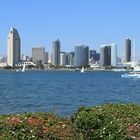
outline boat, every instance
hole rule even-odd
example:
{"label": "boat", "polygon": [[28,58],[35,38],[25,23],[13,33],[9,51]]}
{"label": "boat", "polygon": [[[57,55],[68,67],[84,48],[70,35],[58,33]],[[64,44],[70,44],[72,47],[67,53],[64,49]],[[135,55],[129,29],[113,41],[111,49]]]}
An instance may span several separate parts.
{"label": "boat", "polygon": [[25,69],[26,65],[24,63],[22,69],[15,69],[14,72],[25,72]]}
{"label": "boat", "polygon": [[27,65],[24,64],[22,69],[21,72],[25,72],[25,66]]}
{"label": "boat", "polygon": [[126,73],[121,75],[123,79],[124,78],[140,78],[140,73],[134,72],[130,72],[132,73]]}
{"label": "boat", "polygon": [[81,72],[82,73],[84,73],[85,72],[84,67],[82,67]]}
{"label": "boat", "polygon": [[139,64],[135,64],[134,67],[133,71],[131,71],[127,73],[120,75],[124,78],[140,78],[140,65]]}
{"label": "boat", "polygon": [[112,71],[117,72],[128,71],[125,69],[112,69]]}

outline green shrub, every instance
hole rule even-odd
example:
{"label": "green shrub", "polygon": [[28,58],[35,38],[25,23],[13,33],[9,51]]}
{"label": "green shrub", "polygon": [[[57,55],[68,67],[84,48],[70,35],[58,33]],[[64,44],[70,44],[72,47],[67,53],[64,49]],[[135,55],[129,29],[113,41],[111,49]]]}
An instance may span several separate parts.
{"label": "green shrub", "polygon": [[[139,106],[132,104],[106,104],[108,105],[104,105],[95,107],[82,107],[72,116],[72,120],[74,127],[76,131],[83,139],[84,140],[124,140],[138,138],[136,139],[140,138],[140,119],[139,121],[140,115],[140,106]],[[132,128],[132,126],[136,123],[138,127],[137,128],[137,132],[133,129],[136,129],[136,128]],[[132,131],[129,130],[130,126],[131,123],[131,130]]]}
{"label": "green shrub", "polygon": [[26,113],[22,114],[4,115],[0,115],[0,140],[140,140],[140,106],[133,104],[106,104],[101,106],[91,107],[81,107],[77,112],[72,115],[71,119],[68,119],[61,117],[55,115],[50,113]]}
{"label": "green shrub", "polygon": [[8,115],[0,118],[0,140],[72,140],[77,139],[76,136],[75,132],[73,128],[70,120],[63,118],[57,116],[49,113],[31,113],[27,114],[13,115]]}

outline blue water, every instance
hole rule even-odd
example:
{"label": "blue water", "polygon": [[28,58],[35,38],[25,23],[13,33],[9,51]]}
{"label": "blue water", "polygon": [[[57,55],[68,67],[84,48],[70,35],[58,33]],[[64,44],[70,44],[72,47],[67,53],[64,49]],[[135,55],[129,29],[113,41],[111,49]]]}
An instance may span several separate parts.
{"label": "blue water", "polygon": [[0,114],[28,112],[45,111],[50,111],[60,115],[64,115],[68,116],[77,110],[79,106],[90,106],[97,105],[110,102],[119,102],[124,103],[131,102],[140,104],[140,79],[129,79],[121,78],[122,73],[118,72],[88,72],[84,73],[76,72],[59,72],[39,71],[20,73],[22,72],[2,72],[1,70],[0,75]]}

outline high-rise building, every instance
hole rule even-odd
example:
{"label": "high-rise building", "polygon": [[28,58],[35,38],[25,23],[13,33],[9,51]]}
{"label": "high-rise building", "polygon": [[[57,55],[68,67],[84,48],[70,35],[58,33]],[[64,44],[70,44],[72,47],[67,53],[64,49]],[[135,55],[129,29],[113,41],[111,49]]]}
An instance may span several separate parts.
{"label": "high-rise building", "polygon": [[68,52],[68,65],[73,66],[74,66],[74,59],[75,55],[74,52],[70,52],[69,54]]}
{"label": "high-rise building", "polygon": [[125,41],[125,62],[131,62],[131,41],[128,37]]}
{"label": "high-rise building", "polygon": [[104,66],[104,49],[105,45],[101,45],[100,50],[100,65],[103,66]]}
{"label": "high-rise building", "polygon": [[53,41],[52,50],[52,64],[55,65],[60,65],[60,41],[58,39],[55,41]]}
{"label": "high-rise building", "polygon": [[89,53],[89,57],[92,62],[93,63],[97,63],[95,62],[99,61],[100,57],[100,54],[95,51],[97,50],[90,50]]}
{"label": "high-rise building", "polygon": [[117,45],[115,44],[111,44],[111,66],[116,67],[117,65]]}
{"label": "high-rise building", "polygon": [[75,60],[75,66],[77,67],[84,66],[88,66],[89,62],[89,47],[85,45],[81,45],[83,46],[75,46],[74,50],[75,54],[75,58],[74,56]]}
{"label": "high-rise building", "polygon": [[11,28],[8,35],[7,46],[7,63],[8,65],[13,67],[20,62],[20,50],[21,52],[20,43],[20,37],[17,30],[15,28],[11,27]]}
{"label": "high-rise building", "polygon": [[69,63],[69,54],[67,53],[65,53],[65,65],[68,65]]}
{"label": "high-rise building", "polygon": [[93,58],[96,53],[96,50],[90,50],[89,53],[89,57],[90,59]]}
{"label": "high-rise building", "polygon": [[45,48],[43,47],[34,47],[36,48],[32,48],[32,55],[33,63],[34,61],[37,65],[39,63],[44,64],[45,60]]}
{"label": "high-rise building", "polygon": [[89,64],[89,47],[85,45],[83,47],[83,62],[84,66],[88,66]]}
{"label": "high-rise building", "polygon": [[60,66],[65,66],[66,64],[66,53],[65,52],[61,52],[60,55]]}
{"label": "high-rise building", "polygon": [[45,52],[44,55],[44,63],[47,64],[48,63],[48,59],[49,55],[48,52]]}
{"label": "high-rise building", "polygon": [[111,64],[111,46],[109,45],[102,45],[100,49],[100,65],[103,66],[110,66]]}

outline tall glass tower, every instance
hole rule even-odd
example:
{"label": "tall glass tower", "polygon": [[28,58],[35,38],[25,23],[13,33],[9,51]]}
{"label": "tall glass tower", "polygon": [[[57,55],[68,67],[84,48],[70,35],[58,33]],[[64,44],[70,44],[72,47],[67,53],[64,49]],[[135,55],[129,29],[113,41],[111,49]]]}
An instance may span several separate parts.
{"label": "tall glass tower", "polygon": [[101,45],[100,52],[100,65],[103,66],[110,66],[111,64],[111,45]]}
{"label": "tall glass tower", "polygon": [[56,65],[60,65],[60,41],[58,39],[55,41],[53,41],[52,50],[52,64],[56,66]]}
{"label": "tall glass tower", "polygon": [[125,41],[125,62],[131,62],[131,41],[128,37]]}
{"label": "tall glass tower", "polygon": [[17,30],[15,28],[11,27],[11,28],[8,35],[7,44],[7,63],[8,65],[13,67],[20,62],[20,49],[21,51],[20,46],[20,37]]}
{"label": "tall glass tower", "polygon": [[88,66],[89,62],[88,64],[89,60],[89,47],[85,45],[80,45],[82,46],[75,46],[74,51],[75,55],[74,59],[75,57],[74,61],[75,65],[74,63],[75,67],[85,66]]}

